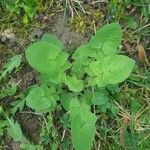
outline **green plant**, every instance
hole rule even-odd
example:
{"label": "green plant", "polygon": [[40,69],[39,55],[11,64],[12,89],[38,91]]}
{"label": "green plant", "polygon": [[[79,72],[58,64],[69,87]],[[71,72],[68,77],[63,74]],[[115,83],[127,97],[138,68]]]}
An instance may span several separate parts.
{"label": "green plant", "polygon": [[14,56],[10,59],[8,63],[5,64],[2,71],[0,71],[0,75],[1,73],[0,78],[0,82],[5,76],[6,78],[6,75],[11,73],[14,69],[19,67],[21,63],[22,57],[21,55],[16,55]]}
{"label": "green plant", "polygon": [[[33,85],[20,95],[17,100],[11,103],[11,108],[9,112],[6,113],[0,106],[0,136],[3,136],[3,129],[6,129],[7,132],[14,141],[20,141],[21,143],[20,147],[23,149],[36,149],[36,146],[31,144],[24,136],[18,123],[8,116],[13,115],[17,112],[21,112],[26,104],[26,105],[34,110],[36,114],[40,114],[43,118],[45,114],[50,113],[44,120],[44,124],[41,131],[41,141],[42,147],[50,143],[52,149],[58,148],[60,144],[57,131],[54,126],[55,122],[53,117],[55,111],[60,110],[64,115],[60,118],[60,122],[63,126],[65,130],[69,130],[71,134],[71,139],[73,147],[77,150],[87,150],[91,148],[97,131],[96,123],[98,118],[97,112],[101,112],[102,114],[107,113],[112,116],[115,116],[118,111],[117,107],[115,106],[110,97],[110,93],[118,93],[119,90],[118,83],[122,82],[128,78],[134,66],[134,60],[133,60],[126,56],[119,54],[118,48],[121,44],[121,38],[122,34],[120,25],[117,23],[113,23],[103,27],[99,30],[97,32],[87,44],[81,45],[71,56],[66,52],[62,43],[54,35],[44,34],[41,40],[30,45],[26,51],[26,56],[30,65],[40,73],[38,84]],[[0,79],[2,79],[9,73],[20,65],[21,61],[21,55],[17,55],[11,59],[5,66]],[[66,143],[63,142],[64,148],[69,147],[70,139]],[[11,95],[13,95],[16,91],[16,84],[13,88]],[[2,98],[7,96],[2,92]],[[9,90],[5,92],[5,93],[9,93]]]}
{"label": "green plant", "polygon": [[25,146],[27,147],[25,148],[26,150],[28,145],[28,149],[32,147],[32,150],[35,150],[36,149],[35,146],[30,143],[24,136],[22,132],[21,128],[19,124],[12,119],[14,118],[9,118],[7,114],[7,112],[6,114],[2,108],[1,106],[0,109],[0,118],[3,117],[4,119],[2,120],[1,118],[0,121],[0,137],[3,136],[3,130],[6,129],[8,134],[15,142],[20,141],[21,143],[21,147],[24,148]]}
{"label": "green plant", "polygon": [[37,10],[41,9],[41,3],[39,1],[35,0],[1,0],[2,4],[4,4],[4,5],[9,12],[12,13],[19,15],[23,12],[23,21],[26,25],[30,20],[32,20],[35,15],[37,11]]}
{"label": "green plant", "polygon": [[16,93],[17,89],[17,85],[12,83],[13,84],[9,84],[1,87],[0,90],[0,100],[8,96],[12,96]]}
{"label": "green plant", "polygon": [[[106,87],[117,84],[127,79],[131,72],[134,66],[134,60],[130,59],[129,57],[118,54],[118,49],[121,44],[121,35],[122,37],[121,29],[118,23],[113,23],[108,25],[107,25],[97,31],[96,35],[86,44],[81,46],[75,51],[73,55],[69,57],[68,53],[63,50],[64,48],[61,42],[55,37],[47,34],[43,36],[42,40],[34,43],[29,46],[26,51],[26,56],[28,61],[30,65],[40,73],[40,78],[41,84],[33,86],[29,92],[26,98],[26,104],[37,112],[49,112],[54,111],[57,107],[57,101],[60,101],[70,116],[71,137],[72,139],[73,147],[78,150],[85,150],[89,149],[92,145],[96,131],[95,125],[97,118],[95,114],[90,111],[90,107],[93,105],[99,105],[104,104],[103,97],[107,103],[107,94]],[[62,100],[62,95],[70,96]],[[87,96],[87,92],[88,90],[89,96]]]}
{"label": "green plant", "polygon": [[20,65],[22,60],[22,56],[20,55],[16,55],[14,56],[8,60],[10,61],[5,64],[0,72],[0,80],[1,85],[0,90],[0,100],[8,96],[12,96],[16,93],[17,89],[17,87],[18,83],[11,83],[5,84],[7,83],[2,84],[1,82],[3,81],[3,78],[5,82],[5,78],[13,71],[13,70],[18,68]]}

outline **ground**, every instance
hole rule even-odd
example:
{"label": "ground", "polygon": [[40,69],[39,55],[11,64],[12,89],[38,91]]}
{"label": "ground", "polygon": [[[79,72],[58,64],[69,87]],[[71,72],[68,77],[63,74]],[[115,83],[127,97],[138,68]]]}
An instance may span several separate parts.
{"label": "ground", "polygon": [[[92,149],[104,150],[123,149],[146,150],[150,149],[150,103],[150,66],[149,62],[150,54],[150,3],[148,1],[131,1],[127,0],[123,2],[118,0],[102,1],[85,0],[79,5],[78,1],[72,0],[72,3],[67,3],[60,1],[43,2],[41,10],[38,7],[33,18],[26,21],[22,17],[25,13],[21,8],[19,16],[17,13],[10,13],[9,9],[7,10],[4,4],[0,2],[0,10],[2,14],[1,18],[0,33],[0,67],[2,70],[5,63],[13,56],[18,54],[22,54],[23,60],[20,67],[15,70],[0,82],[0,94],[2,94],[10,83],[19,83],[15,94],[9,95],[9,94],[1,98],[0,105],[11,117],[10,108],[11,102],[17,100],[19,95],[23,92],[31,85],[38,82],[36,77],[38,73],[31,68],[28,64],[25,57],[25,51],[31,42],[39,40],[45,32],[56,35],[61,40],[65,46],[65,49],[70,53],[82,44],[87,42],[96,31],[98,29],[105,25],[105,24],[118,21],[122,27],[123,35],[121,53],[127,55],[136,61],[136,67],[133,73],[127,81],[120,85],[120,93],[112,95],[113,103],[120,111],[115,117],[108,113],[98,113],[97,130],[98,132],[96,136],[95,143]],[[43,146],[45,150],[50,146],[51,142],[49,141],[54,141],[59,144],[59,149],[73,149],[70,145],[70,133],[58,121],[62,116],[61,110],[52,113],[54,119],[53,128],[50,132],[51,135],[47,135],[45,131],[41,131],[42,127],[43,119],[50,119],[49,113],[44,117],[35,113],[31,113],[31,109],[25,106],[21,112],[16,112],[13,117],[20,125],[23,132],[27,139],[36,145],[39,145],[39,150]],[[14,142],[5,130],[3,136],[0,136],[0,148],[6,150],[19,150],[19,142]],[[41,142],[41,133],[45,139],[48,139]],[[65,119],[65,115],[62,120],[63,122]],[[142,45],[140,49],[138,45]],[[62,136],[65,131],[64,138]]]}

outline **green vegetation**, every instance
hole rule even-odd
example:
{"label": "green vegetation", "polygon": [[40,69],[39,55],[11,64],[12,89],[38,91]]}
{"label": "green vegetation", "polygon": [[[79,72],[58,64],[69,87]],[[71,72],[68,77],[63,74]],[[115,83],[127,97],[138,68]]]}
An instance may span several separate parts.
{"label": "green vegetation", "polygon": [[[33,109],[37,113],[50,113],[53,111],[57,110],[57,105],[58,101],[62,102],[61,97],[63,95],[71,94],[69,101],[63,100],[62,105],[66,110],[70,117],[68,118],[70,123],[69,128],[71,128],[71,137],[73,145],[76,150],[86,150],[91,148],[96,132],[96,128],[95,124],[97,119],[96,114],[91,113],[90,109],[93,105],[98,106],[104,105],[107,101],[107,98],[100,101],[99,98],[104,95],[105,96],[108,94],[106,88],[108,86],[119,83],[125,80],[130,74],[134,66],[134,61],[126,56],[118,55],[118,50],[117,50],[121,43],[121,29],[118,23],[113,23],[100,29],[92,39],[86,44],[81,46],[77,49],[68,61],[69,54],[63,50],[64,48],[62,43],[55,37],[47,34],[43,35],[42,40],[34,43],[30,45],[26,52],[26,56],[28,61],[31,66],[41,73],[40,85],[34,85],[28,90],[28,94],[25,98],[25,102],[23,102],[23,106],[26,103],[27,106]],[[12,128],[8,128],[8,132],[15,141],[22,141],[22,134],[21,129],[18,123],[15,123],[6,117],[7,121],[8,121]],[[6,65],[6,71],[2,74],[1,79],[7,72],[11,72],[14,68],[19,66],[21,56],[19,55],[12,58],[10,63]],[[86,92],[87,90],[92,97],[87,97]],[[72,60],[73,58],[73,63],[68,63]],[[51,92],[51,88],[53,88],[53,93]],[[88,99],[90,100],[88,103]]]}
{"label": "green vegetation", "polygon": [[7,11],[11,14],[15,14],[19,16],[19,15],[23,14],[23,18],[22,19],[24,24],[28,24],[30,20],[32,20],[38,10],[39,11],[43,9],[41,8],[43,8],[41,3],[39,2],[41,1],[35,0],[1,0],[2,6],[3,4],[4,9],[6,8]]}
{"label": "green vegetation", "polygon": [[[41,75],[47,78],[46,83],[43,79],[40,86],[36,85],[29,91],[29,94],[26,98],[26,105],[33,109],[37,112],[47,112],[54,111],[57,106],[57,101],[60,101],[61,97],[61,94],[66,95],[71,92],[71,98],[66,105],[69,106],[68,110],[68,114],[70,114],[71,137],[73,145],[76,150],[85,150],[90,149],[93,140],[96,133],[96,129],[95,124],[97,119],[96,115],[95,115],[90,112],[90,108],[93,105],[98,105],[102,102],[97,99],[97,94],[102,95],[107,92],[106,87],[113,84],[116,84],[125,80],[130,74],[134,66],[134,61],[126,56],[121,55],[117,55],[117,49],[121,43],[121,29],[118,23],[113,23],[100,29],[92,39],[85,45],[80,46],[74,53],[70,59],[74,60],[72,64],[68,62],[68,56],[69,56],[66,52],[62,51],[63,47],[59,40],[57,40],[54,36],[46,35],[43,36],[42,40],[37,42],[30,45],[26,52],[27,59],[30,65],[42,74]],[[88,88],[93,98],[87,97],[86,96],[85,92]],[[51,95],[50,90],[53,87],[57,92]],[[90,104],[87,104],[87,99],[91,100]],[[63,102],[62,105],[66,103],[68,102]],[[92,89],[95,91],[92,93]]]}
{"label": "green vegetation", "polygon": [[[109,0],[109,2],[68,0],[63,1],[53,0],[48,1],[28,0],[0,0],[0,9],[4,15],[0,17],[2,19],[0,37],[0,64],[1,68],[0,73],[0,149],[41,150],[105,150],[146,150],[150,149],[150,105],[149,101],[150,97],[150,80],[149,57],[149,37],[150,33],[149,26],[150,17],[149,0],[126,0],[123,2],[119,0]],[[78,47],[71,49],[68,48],[76,36],[80,34],[90,39],[83,38],[83,41],[79,39]],[[32,30],[37,29],[35,35],[37,34],[36,38],[32,37]],[[60,12],[61,26],[56,22]],[[13,46],[8,44],[12,43],[14,38],[16,43]],[[52,27],[57,28],[61,31],[54,31]],[[142,43],[141,49],[135,48]],[[66,29],[69,34],[68,39],[66,37]],[[12,50],[7,53],[7,48]],[[56,37],[54,33],[61,36]],[[72,30],[75,31],[72,36]],[[67,24],[67,29],[64,28]],[[5,28],[8,29],[6,33]]]}

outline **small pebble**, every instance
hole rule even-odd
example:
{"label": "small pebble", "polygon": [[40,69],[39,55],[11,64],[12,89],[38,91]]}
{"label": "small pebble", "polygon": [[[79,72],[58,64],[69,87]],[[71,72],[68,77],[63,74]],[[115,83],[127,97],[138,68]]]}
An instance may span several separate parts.
{"label": "small pebble", "polygon": [[39,28],[35,28],[35,30],[34,28],[31,35],[33,39],[40,38],[41,37],[43,33],[42,29]]}

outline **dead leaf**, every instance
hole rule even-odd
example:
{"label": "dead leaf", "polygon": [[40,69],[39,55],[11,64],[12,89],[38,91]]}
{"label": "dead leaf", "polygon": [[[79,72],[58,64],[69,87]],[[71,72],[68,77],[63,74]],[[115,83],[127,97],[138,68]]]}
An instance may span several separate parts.
{"label": "dead leaf", "polygon": [[139,44],[138,46],[137,44],[138,54],[139,59],[144,66],[146,66],[150,67],[150,64],[147,58],[146,52],[145,51],[143,45]]}
{"label": "dead leaf", "polygon": [[132,50],[130,49],[132,49],[130,45],[128,43],[124,43],[124,46],[126,50],[127,50],[129,54],[132,54]]}
{"label": "dead leaf", "polygon": [[125,146],[125,129],[126,131],[125,127],[121,127],[119,131],[120,137],[120,142],[122,146]]}

